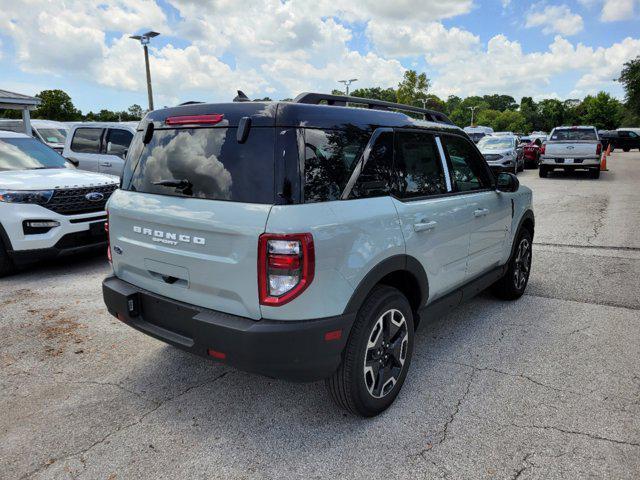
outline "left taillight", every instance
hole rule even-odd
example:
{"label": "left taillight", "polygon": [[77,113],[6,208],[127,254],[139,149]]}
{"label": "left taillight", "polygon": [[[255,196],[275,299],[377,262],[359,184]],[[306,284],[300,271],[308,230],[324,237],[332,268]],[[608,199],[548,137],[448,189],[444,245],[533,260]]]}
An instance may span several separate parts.
{"label": "left taillight", "polygon": [[314,277],[315,263],[315,256],[313,238],[309,232],[300,234],[262,234],[259,239],[258,250],[258,280],[260,305],[279,306],[289,302],[301,294],[311,283]]}
{"label": "left taillight", "polygon": [[112,262],[111,250],[110,245],[109,222],[109,214],[108,210],[106,211],[107,215],[107,219],[104,226],[106,235],[107,237],[107,257],[109,262]]}

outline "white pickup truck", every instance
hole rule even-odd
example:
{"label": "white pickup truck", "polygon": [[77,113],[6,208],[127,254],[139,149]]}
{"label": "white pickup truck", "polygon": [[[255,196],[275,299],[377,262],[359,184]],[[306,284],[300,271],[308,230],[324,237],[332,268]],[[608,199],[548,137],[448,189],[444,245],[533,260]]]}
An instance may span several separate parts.
{"label": "white pickup truck", "polygon": [[541,178],[546,178],[549,172],[555,169],[571,170],[580,169],[586,169],[590,171],[592,178],[599,178],[600,172],[600,158],[602,151],[602,145],[599,139],[596,128],[592,126],[573,126],[569,127],[557,127],[553,129],[548,139],[540,148],[540,163],[539,174]]}

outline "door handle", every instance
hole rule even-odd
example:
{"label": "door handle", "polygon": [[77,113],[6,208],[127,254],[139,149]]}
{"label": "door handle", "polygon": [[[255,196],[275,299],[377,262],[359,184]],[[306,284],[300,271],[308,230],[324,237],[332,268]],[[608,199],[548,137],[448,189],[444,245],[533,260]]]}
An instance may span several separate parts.
{"label": "door handle", "polygon": [[416,223],[413,225],[415,233],[416,232],[427,231],[432,230],[436,227],[437,223],[436,221],[427,221],[429,222],[424,222]]}
{"label": "door handle", "polygon": [[477,217],[481,217],[486,215],[489,213],[489,209],[483,208],[481,209],[476,209],[474,212],[474,216]]}
{"label": "door handle", "polygon": [[105,167],[111,167],[112,165],[112,163],[110,162],[102,162],[101,161],[100,166]]}

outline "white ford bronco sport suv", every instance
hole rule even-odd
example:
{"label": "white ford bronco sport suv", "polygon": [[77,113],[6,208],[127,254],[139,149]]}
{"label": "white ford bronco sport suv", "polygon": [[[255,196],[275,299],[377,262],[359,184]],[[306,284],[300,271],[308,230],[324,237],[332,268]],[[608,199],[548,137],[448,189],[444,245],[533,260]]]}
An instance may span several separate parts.
{"label": "white ford bronco sport suv", "polygon": [[17,266],[42,259],[72,254],[84,250],[105,248],[107,239],[104,227],[106,216],[105,205],[110,195],[118,186],[118,177],[80,171],[53,149],[24,134],[11,132],[0,132],[0,276],[8,274]]}
{"label": "white ford bronco sport suv", "polygon": [[[187,105],[150,112],[140,124],[127,158],[121,187],[108,202],[110,247],[114,275],[103,281],[103,297],[110,313],[133,328],[178,347],[248,371],[295,381],[324,380],[337,404],[360,416],[378,415],[392,403],[401,388],[410,365],[416,328],[491,285],[499,298],[516,299],[523,294],[529,277],[534,223],[531,192],[510,172],[494,177],[474,143],[441,113],[382,101],[307,93],[290,102],[247,102]],[[399,111],[426,117],[419,121]],[[347,104],[364,104],[367,108],[350,108]]]}

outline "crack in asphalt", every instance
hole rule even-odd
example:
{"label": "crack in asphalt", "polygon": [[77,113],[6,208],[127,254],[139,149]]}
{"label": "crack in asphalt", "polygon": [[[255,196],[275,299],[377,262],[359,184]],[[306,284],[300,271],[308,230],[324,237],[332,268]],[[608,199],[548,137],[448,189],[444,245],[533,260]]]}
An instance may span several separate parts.
{"label": "crack in asphalt", "polygon": [[538,425],[534,424],[530,425],[523,425],[512,423],[507,426],[525,429],[529,428],[543,430],[553,430],[564,434],[580,436],[599,441],[604,441],[616,444],[636,447],[640,447],[640,443],[616,439],[610,438],[587,432],[583,432],[574,430],[568,430],[552,425]]}
{"label": "crack in asphalt", "polygon": [[510,480],[515,480],[519,478],[524,472],[531,468],[534,464],[528,460],[532,455],[533,457],[533,453],[527,453],[522,460],[521,463],[525,463],[510,477]]}
{"label": "crack in asphalt", "polygon": [[609,204],[609,197],[603,197],[603,202],[598,204],[596,209],[597,217],[592,224],[593,235],[589,235],[586,239],[587,243],[591,244],[591,241],[595,239],[599,234],[601,229],[604,225],[605,219]]}
{"label": "crack in asphalt", "polygon": [[571,244],[556,243],[544,242],[533,242],[533,245],[555,247],[564,248],[586,249],[609,250],[632,251],[640,251],[640,247],[616,246],[591,245]]}
{"label": "crack in asphalt", "polygon": [[[230,371],[226,371],[215,377],[206,381],[189,387],[177,394],[156,403],[154,407],[148,410],[135,421],[129,423],[118,427],[90,445],[84,448],[70,454],[48,460],[45,464],[40,466],[33,470],[22,475],[19,480],[23,480],[32,477],[40,472],[61,461],[65,461],[75,457],[84,455],[91,450],[104,442],[114,435],[122,431],[126,430],[139,424],[148,416],[156,411],[165,404],[177,399],[195,389],[214,383],[227,375]],[[86,461],[80,459],[84,466]]]}
{"label": "crack in asphalt", "polygon": [[568,389],[564,389],[543,383],[533,378],[529,375],[524,373],[512,373],[490,367],[480,367],[476,365],[468,364],[463,362],[459,362],[447,360],[440,360],[431,357],[430,359],[434,361],[471,368],[478,372],[488,371],[507,376],[518,378],[522,378],[528,381],[544,388],[563,393],[569,393],[574,395],[583,396],[594,392],[581,392]]}

